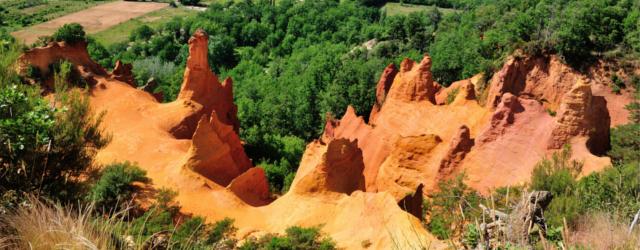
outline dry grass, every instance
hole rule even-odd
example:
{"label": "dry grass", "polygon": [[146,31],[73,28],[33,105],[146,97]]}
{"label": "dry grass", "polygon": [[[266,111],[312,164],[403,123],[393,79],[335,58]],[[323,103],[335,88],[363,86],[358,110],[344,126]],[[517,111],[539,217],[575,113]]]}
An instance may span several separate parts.
{"label": "dry grass", "polygon": [[76,210],[69,209],[53,203],[40,201],[34,198],[29,198],[29,206],[24,206],[8,214],[2,216],[1,222],[0,249],[31,249],[35,250],[42,249],[114,249],[116,245],[111,235],[112,227],[109,223],[99,223],[91,217],[91,206]]}
{"label": "dry grass", "polygon": [[579,220],[575,230],[569,232],[565,240],[566,245],[571,248],[584,249],[640,249],[640,232],[637,230],[629,235],[627,225],[621,223],[609,214],[599,213],[582,216]]}

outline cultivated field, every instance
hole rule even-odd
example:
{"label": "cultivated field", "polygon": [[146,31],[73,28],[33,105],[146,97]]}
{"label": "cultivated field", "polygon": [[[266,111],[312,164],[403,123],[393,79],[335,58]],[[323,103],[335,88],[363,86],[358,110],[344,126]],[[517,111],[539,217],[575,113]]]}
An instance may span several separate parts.
{"label": "cultivated field", "polygon": [[143,25],[147,25],[155,29],[161,26],[172,19],[174,17],[184,17],[197,14],[198,11],[191,10],[184,7],[179,7],[177,8],[166,8],[151,12],[139,17],[135,18],[129,20],[113,26],[99,32],[92,34],[91,37],[95,38],[97,41],[106,46],[119,42],[126,41],[133,30]]}
{"label": "cultivated field", "polygon": [[131,2],[119,1],[100,5],[51,20],[47,22],[26,28],[12,33],[16,38],[28,44],[35,42],[39,37],[53,34],[58,28],[67,23],[78,23],[82,25],[87,33],[92,34],[109,28],[110,27],[143,15],[147,13],[162,9],[169,6],[165,3],[141,2]]}

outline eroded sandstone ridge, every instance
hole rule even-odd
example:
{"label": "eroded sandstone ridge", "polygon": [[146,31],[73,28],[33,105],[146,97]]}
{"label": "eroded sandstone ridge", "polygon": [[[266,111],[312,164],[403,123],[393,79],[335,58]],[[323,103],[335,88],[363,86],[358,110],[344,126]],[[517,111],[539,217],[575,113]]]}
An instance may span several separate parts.
{"label": "eroded sandstone ridge", "polygon": [[437,189],[437,182],[464,173],[470,186],[484,193],[498,187],[521,184],[527,182],[536,163],[566,145],[571,145],[573,159],[584,162],[582,175],[601,169],[610,164],[610,158],[600,156],[609,148],[609,128],[626,122],[622,103],[628,103],[632,100],[628,94],[614,95],[601,71],[592,68],[586,75],[575,71],[554,56],[540,57],[510,58],[501,69],[485,82],[482,75],[455,82],[449,88],[440,88],[434,82],[430,71],[431,59],[427,56],[418,64],[408,59],[403,60],[397,73],[391,64],[383,72],[376,88],[376,100],[371,110],[369,122],[358,116],[351,106],[340,120],[328,119],[321,140],[325,143],[341,139],[357,141],[363,155],[366,192],[389,192],[406,211],[419,217],[418,209],[406,203],[415,204],[413,193],[419,191],[427,195]]}
{"label": "eroded sandstone ridge", "polygon": [[[425,245],[437,249],[445,246],[422,227],[419,216],[422,199],[422,186],[419,179],[402,181],[394,194],[383,192],[366,192],[366,167],[366,154],[361,149],[362,140],[337,139],[345,130],[354,131],[370,127],[351,110],[350,116],[343,117],[344,125],[332,124],[341,128],[334,135],[328,129],[326,138],[312,142],[308,145],[290,191],[274,201],[270,193],[263,169],[254,167],[246,155],[237,132],[240,125],[236,115],[237,110],[233,101],[232,79],[227,79],[221,83],[209,67],[207,61],[207,34],[198,30],[189,41],[189,56],[180,93],[176,101],[161,104],[150,92],[132,87],[130,83],[130,67],[120,63],[110,74],[91,60],[86,52],[86,44],[69,45],[58,43],[29,51],[19,60],[23,64],[47,68],[49,64],[62,60],[68,60],[81,72],[81,76],[91,84],[86,92],[90,98],[91,108],[96,112],[106,111],[103,122],[105,131],[112,136],[111,143],[97,153],[96,162],[106,164],[118,161],[133,161],[146,171],[155,188],[168,188],[178,191],[177,201],[181,204],[183,213],[205,216],[210,223],[227,217],[234,218],[239,238],[267,233],[282,233],[290,226],[322,226],[321,230],[333,238],[341,248],[358,249],[365,243],[372,249],[415,249]],[[410,161],[402,150],[398,150],[398,162]],[[431,148],[415,148],[415,154],[430,154]],[[408,75],[414,76],[425,73],[421,66]],[[383,173],[409,177],[411,170],[401,173]],[[424,143],[432,142],[436,137],[428,137]],[[398,204],[414,215],[404,212]],[[411,147],[410,141],[405,141],[406,146]]]}
{"label": "eroded sandstone ridge", "polygon": [[239,122],[237,116],[237,108],[233,101],[233,81],[229,78],[225,79],[221,84],[217,77],[211,70],[208,61],[208,36],[203,30],[198,30],[189,40],[189,55],[184,75],[184,79],[178,96],[178,100],[187,101],[192,101],[202,105],[202,109],[197,113],[202,114],[210,114],[215,111],[219,121],[232,126],[237,134],[239,130]]}

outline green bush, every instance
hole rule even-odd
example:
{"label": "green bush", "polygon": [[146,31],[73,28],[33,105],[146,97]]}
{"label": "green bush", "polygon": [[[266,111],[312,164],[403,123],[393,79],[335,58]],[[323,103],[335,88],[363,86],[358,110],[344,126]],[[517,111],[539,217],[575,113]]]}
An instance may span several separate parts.
{"label": "green bush", "polygon": [[134,182],[147,182],[146,172],[135,165],[128,162],[124,162],[122,163],[115,163],[107,166],[103,169],[100,177],[91,190],[89,196],[89,200],[95,203],[97,208],[110,209],[115,209],[120,204],[125,204],[130,201],[135,190]]}
{"label": "green bush", "polygon": [[238,248],[244,250],[256,250],[260,249],[275,250],[331,250],[336,249],[335,243],[329,238],[322,238],[319,229],[315,227],[306,228],[294,226],[287,229],[285,236],[271,235],[267,235],[259,239],[249,239],[242,245]]}
{"label": "green bush", "polygon": [[179,0],[180,3],[184,5],[190,5],[195,6],[199,5],[201,0]]}
{"label": "green bush", "polygon": [[72,44],[86,41],[86,34],[83,28],[80,24],[76,23],[68,23],[70,24],[65,24],[56,31],[52,36],[53,40],[58,42],[63,41],[67,43]]}
{"label": "green bush", "polygon": [[434,214],[433,216],[432,214],[430,221],[427,225],[427,228],[431,234],[442,240],[448,239],[452,236],[451,225],[452,221],[446,219],[443,215],[439,214]]}
{"label": "green bush", "polygon": [[141,40],[145,40],[145,41],[149,39],[153,36],[155,32],[154,31],[150,26],[147,25],[143,25],[136,28],[132,31],[131,32],[129,38],[130,41]]}
{"label": "green bush", "polygon": [[532,173],[530,188],[533,190],[539,190],[550,191],[555,196],[570,193],[574,190],[576,185],[575,176],[580,172],[582,165],[578,162],[570,160],[571,148],[567,145],[559,152],[554,153],[550,159],[545,158],[536,165]]}
{"label": "green bush", "polygon": [[207,241],[208,243],[212,243],[230,240],[237,230],[238,229],[233,226],[234,220],[229,218],[224,219],[216,222],[212,227],[208,234]]}
{"label": "green bush", "polygon": [[465,233],[464,231],[462,242],[467,249],[475,249],[475,248],[478,244],[480,240],[480,231],[475,224],[471,223],[466,226]]}
{"label": "green bush", "polygon": [[611,130],[611,149],[608,154],[609,154],[614,162],[627,162],[640,161],[640,123],[630,123],[632,124],[621,125],[616,127]]}
{"label": "green bush", "polygon": [[75,199],[82,185],[79,176],[90,169],[95,150],[104,146],[108,141],[108,137],[104,136],[100,130],[101,116],[95,116],[89,111],[88,99],[76,92],[64,93],[57,93],[56,98],[60,108],[53,108],[49,106],[48,102],[41,98],[37,89],[20,85],[2,85],[0,93],[0,158],[3,165],[0,184],[0,191],[14,190],[18,192],[32,192],[37,191],[52,198],[67,199]]}
{"label": "green bush", "polygon": [[438,191],[432,194],[430,200],[425,200],[423,208],[426,215],[430,218],[426,226],[429,231],[440,239],[448,239],[453,236],[462,234],[466,223],[463,219],[462,212],[467,217],[480,216],[477,209],[480,203],[481,198],[479,194],[467,186],[464,182],[465,175],[463,174],[449,180],[444,180],[438,183]]}

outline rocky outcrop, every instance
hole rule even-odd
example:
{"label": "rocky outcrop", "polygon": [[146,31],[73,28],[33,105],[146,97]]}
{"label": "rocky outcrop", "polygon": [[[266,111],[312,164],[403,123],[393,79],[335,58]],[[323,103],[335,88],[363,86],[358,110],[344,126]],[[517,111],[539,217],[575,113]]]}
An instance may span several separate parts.
{"label": "rocky outcrop", "polygon": [[346,139],[334,139],[327,144],[324,152],[316,165],[302,176],[296,176],[297,180],[292,185],[291,190],[299,194],[331,192],[350,194],[357,190],[364,191],[365,187],[364,177],[363,173],[364,167],[362,152],[357,145],[357,141],[350,141]]}
{"label": "rocky outcrop", "polygon": [[[92,61],[87,51],[87,42],[78,42],[73,44],[69,44],[64,42],[50,42],[47,46],[34,48],[23,53],[17,60],[18,66],[18,70],[21,75],[25,75],[31,66],[39,72],[41,77],[51,78],[52,74],[50,66],[63,61],[67,61],[72,64],[74,72],[77,76],[82,78],[89,84],[95,84],[95,80],[93,76],[107,76],[106,70],[96,63]],[[53,80],[49,79],[45,79],[43,88],[48,91],[54,91]]]}
{"label": "rocky outcrop", "polygon": [[340,120],[335,119],[330,113],[327,113],[325,117],[325,124],[324,128],[323,133],[320,139],[320,142],[324,143],[328,143],[329,142],[335,138],[336,129],[340,124]]}
{"label": "rocky outcrop", "polygon": [[191,142],[191,146],[187,154],[188,159],[184,167],[192,170],[222,186],[227,186],[232,180],[251,167],[250,161],[246,155],[238,137],[233,130],[231,126],[223,124],[218,120],[216,115],[212,114],[209,119],[205,115],[200,119],[197,126]]}
{"label": "rocky outcrop", "polygon": [[87,51],[87,42],[78,42],[73,44],[69,44],[64,42],[50,42],[47,46],[34,48],[27,51],[18,58],[19,71],[24,73],[28,66],[37,67],[42,75],[51,74],[49,65],[60,62],[62,60],[68,61],[77,67],[81,67],[85,69],[84,71],[99,75],[107,75],[107,72],[99,65],[93,61],[91,59]]}
{"label": "rocky outcrop", "polygon": [[490,120],[490,124],[489,128],[482,133],[478,138],[481,143],[485,143],[490,142],[496,140],[500,136],[505,133],[507,127],[514,123],[515,115],[517,113],[524,111],[524,109],[517,97],[507,92],[500,98],[501,102],[497,107]]}
{"label": "rocky outcrop", "polygon": [[262,168],[254,167],[243,173],[231,181],[227,188],[245,202],[250,205],[255,206],[262,206],[267,205],[272,202],[271,195],[269,191],[269,185],[264,171]]}
{"label": "rocky outcrop", "polygon": [[164,95],[162,91],[155,92],[155,91],[158,86],[157,82],[153,77],[149,79],[148,79],[145,85],[138,87],[138,89],[142,90],[154,96],[155,98],[158,102],[162,102],[164,98]]}
{"label": "rocky outcrop", "polygon": [[379,191],[385,191],[392,195],[403,209],[419,218],[422,218],[422,190],[424,186],[424,180],[421,173],[425,172],[425,163],[434,156],[434,150],[441,144],[442,139],[435,135],[421,135],[417,136],[400,137],[393,146],[393,150],[380,167],[379,172],[376,178],[376,185]]}
{"label": "rocky outcrop", "polygon": [[462,125],[459,129],[455,136],[451,140],[448,151],[440,163],[439,170],[439,174],[441,178],[445,178],[451,175],[456,168],[463,160],[467,153],[469,153],[474,145],[474,141],[471,137],[469,128],[465,125]]}
{"label": "rocky outcrop", "polygon": [[379,113],[382,106],[391,87],[396,75],[398,71],[393,63],[387,66],[382,73],[381,77],[377,84],[376,89],[376,99],[372,109],[369,116],[369,123],[374,123],[378,113]]}
{"label": "rocky outcrop", "polygon": [[111,71],[111,76],[115,79],[119,81],[127,83],[133,87],[136,87],[135,80],[133,76],[132,69],[132,65],[123,63],[119,60],[117,60],[114,68],[112,72]]}
{"label": "rocky outcrop", "polygon": [[435,103],[435,95],[438,87],[434,83],[431,71],[431,58],[426,54],[419,64],[417,64],[410,59],[406,58],[401,62],[400,69],[396,76],[388,93],[388,98],[405,102],[426,101],[433,103]]}
{"label": "rocky outcrop", "polygon": [[189,40],[189,55],[187,62],[182,85],[178,96],[178,100],[185,101],[192,101],[196,102],[202,106],[199,116],[203,114],[208,115],[214,111],[218,115],[218,119],[224,124],[231,125],[237,134],[239,131],[239,122],[237,116],[237,108],[233,101],[233,84],[231,79],[227,78],[221,83],[215,74],[211,71],[208,61],[208,35],[202,30],[198,30]]}
{"label": "rocky outcrop", "polygon": [[552,135],[548,143],[549,149],[560,149],[563,145],[568,143],[571,138],[578,136],[588,136],[589,138],[587,145],[592,153],[599,154],[603,154],[608,150],[609,144],[609,127],[610,119],[604,98],[593,96],[590,85],[582,80],[578,80],[571,90],[564,95],[558,114],[555,126],[552,131]]}

